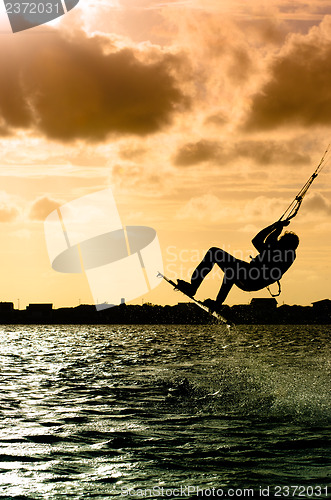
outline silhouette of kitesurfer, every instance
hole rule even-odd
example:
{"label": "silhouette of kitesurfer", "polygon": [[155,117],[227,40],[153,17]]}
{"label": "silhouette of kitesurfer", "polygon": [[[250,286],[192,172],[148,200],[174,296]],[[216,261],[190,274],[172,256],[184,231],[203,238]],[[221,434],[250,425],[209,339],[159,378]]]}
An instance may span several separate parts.
{"label": "silhouette of kitesurfer", "polygon": [[208,306],[211,311],[219,311],[222,305],[233,285],[245,291],[255,291],[260,290],[280,280],[282,276],[289,268],[293,263],[296,257],[295,251],[299,243],[299,238],[294,232],[286,232],[279,238],[284,226],[288,226],[290,222],[286,220],[276,222],[260,231],[253,239],[252,243],[259,253],[250,263],[236,258],[220,248],[214,247],[210,248],[202,261],[193,272],[190,283],[182,280],[177,280],[177,288],[189,296],[193,297],[203,280],[216,264],[221,268],[224,273],[223,281],[216,300],[207,299],[204,304]]}

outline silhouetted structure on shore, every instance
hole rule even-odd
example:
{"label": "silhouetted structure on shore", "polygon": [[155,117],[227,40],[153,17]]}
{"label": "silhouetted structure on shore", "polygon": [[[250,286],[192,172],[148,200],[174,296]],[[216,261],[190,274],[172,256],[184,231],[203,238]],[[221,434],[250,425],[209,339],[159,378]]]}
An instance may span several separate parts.
{"label": "silhouetted structure on shore", "polygon": [[[210,324],[215,323],[215,319],[194,304],[189,302],[179,303],[174,306],[163,306],[146,303],[142,305],[129,305],[123,304],[98,311],[94,305],[80,305],[76,307],[53,309],[52,304],[29,304],[24,311],[15,309],[12,302],[0,302],[0,324]],[[277,300],[271,299],[252,299],[251,303],[224,307],[223,311],[226,318],[237,324],[331,324],[331,300],[327,299],[315,302],[312,306],[284,305],[277,307]]]}

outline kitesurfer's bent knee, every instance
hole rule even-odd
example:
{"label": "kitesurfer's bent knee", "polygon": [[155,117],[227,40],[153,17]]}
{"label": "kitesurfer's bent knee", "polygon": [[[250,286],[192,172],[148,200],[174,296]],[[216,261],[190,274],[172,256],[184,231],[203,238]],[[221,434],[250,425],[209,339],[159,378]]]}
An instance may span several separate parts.
{"label": "kitesurfer's bent knee", "polygon": [[256,290],[264,287],[265,285],[255,282],[250,279],[251,265],[244,261],[236,258],[224,250],[217,247],[211,247],[206,253],[202,261],[193,272],[190,283],[184,282],[178,279],[179,288],[185,293],[190,296],[194,296],[201,283],[213,268],[216,263],[224,273],[222,284],[216,299],[217,305],[221,305],[225,300],[233,285],[235,285],[244,290],[249,291]]}
{"label": "kitesurfer's bent knee", "polygon": [[199,286],[203,280],[212,269],[215,263],[224,271],[226,264],[231,262],[235,259],[230,254],[219,248],[215,247],[211,247],[207,252],[201,262],[192,274],[191,283]]}
{"label": "kitesurfer's bent knee", "polygon": [[236,258],[224,250],[217,247],[211,247],[207,252],[201,262],[192,274],[191,283],[195,290],[199,287],[201,283],[211,270],[216,263],[224,273],[224,277],[223,282],[232,286],[242,269],[246,269],[249,264]]}
{"label": "kitesurfer's bent knee", "polygon": [[188,295],[193,297],[202,282],[212,269],[216,263],[222,270],[224,274],[221,297],[227,291],[226,295],[235,282],[238,271],[242,265],[247,266],[249,265],[245,262],[237,259],[227,252],[217,247],[211,247],[207,252],[201,262],[193,272],[190,283],[185,282],[181,280],[178,280],[178,288]]}

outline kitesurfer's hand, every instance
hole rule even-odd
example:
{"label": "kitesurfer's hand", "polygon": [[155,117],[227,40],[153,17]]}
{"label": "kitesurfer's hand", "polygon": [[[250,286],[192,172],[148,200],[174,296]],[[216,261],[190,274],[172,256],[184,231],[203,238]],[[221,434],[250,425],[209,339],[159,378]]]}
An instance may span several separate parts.
{"label": "kitesurfer's hand", "polygon": [[276,222],[272,225],[277,228],[278,227],[282,227],[287,226],[291,223],[290,222],[289,220],[281,220]]}

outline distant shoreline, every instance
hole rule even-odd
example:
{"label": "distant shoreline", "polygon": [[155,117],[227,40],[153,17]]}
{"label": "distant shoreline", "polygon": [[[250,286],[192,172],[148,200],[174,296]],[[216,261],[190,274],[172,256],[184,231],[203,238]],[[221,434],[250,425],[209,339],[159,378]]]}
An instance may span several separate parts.
{"label": "distant shoreline", "polygon": [[[53,304],[31,304],[24,310],[13,309],[13,303],[3,302],[0,305],[0,324],[145,324],[216,324],[217,320],[194,304],[185,302],[172,306],[163,306],[146,303],[142,305],[129,305],[123,304],[111,307],[105,305],[105,309],[98,311],[94,305],[81,305],[71,308],[63,308],[53,309]],[[236,324],[331,324],[331,301],[327,299],[316,302],[311,306],[285,305],[277,306],[275,299],[252,299],[251,304],[228,306],[224,306],[222,313],[226,318]]]}

